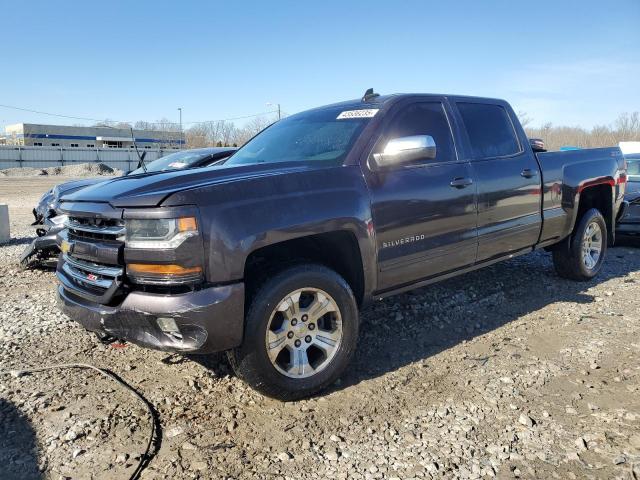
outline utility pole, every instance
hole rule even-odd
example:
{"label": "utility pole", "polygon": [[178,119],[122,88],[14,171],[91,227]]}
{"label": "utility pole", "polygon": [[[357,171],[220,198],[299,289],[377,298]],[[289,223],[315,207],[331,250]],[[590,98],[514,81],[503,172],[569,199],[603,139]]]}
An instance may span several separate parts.
{"label": "utility pole", "polygon": [[179,114],[180,133],[181,141],[182,139],[181,149],[184,148],[185,143],[184,134],[182,126],[182,108],[180,107],[178,108]]}
{"label": "utility pole", "polygon": [[267,106],[277,106],[277,112],[278,120],[281,120],[281,106],[278,102],[278,104],[274,104],[269,102],[270,103],[266,103]]}

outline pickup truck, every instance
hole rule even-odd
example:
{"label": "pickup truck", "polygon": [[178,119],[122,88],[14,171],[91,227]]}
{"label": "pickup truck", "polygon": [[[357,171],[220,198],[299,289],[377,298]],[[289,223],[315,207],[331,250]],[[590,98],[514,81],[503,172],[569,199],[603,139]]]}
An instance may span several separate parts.
{"label": "pickup truck", "polygon": [[262,393],[285,401],[308,396],[332,384],[346,368],[357,346],[360,310],[373,301],[543,248],[551,251],[558,275],[578,281],[588,281],[600,272],[608,247],[614,241],[615,219],[622,204],[626,180],[626,165],[618,147],[544,154],[540,141],[530,142],[507,101],[447,95],[405,94],[381,96],[369,90],[361,99],[321,107],[290,116],[263,130],[222,164],[202,169],[158,174],[136,180],[123,176],[62,197],[60,209],[69,216],[67,228],[57,235],[62,254],[57,266],[59,304],[68,316],[99,335],[157,349],[194,354],[226,351],[236,374]]}

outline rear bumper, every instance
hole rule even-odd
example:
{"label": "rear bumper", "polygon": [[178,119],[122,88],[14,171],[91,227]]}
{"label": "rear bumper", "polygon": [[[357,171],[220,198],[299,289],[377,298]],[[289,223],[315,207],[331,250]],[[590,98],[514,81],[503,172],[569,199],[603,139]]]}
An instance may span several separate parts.
{"label": "rear bumper", "polygon": [[[242,340],[244,312],[244,283],[209,288],[178,295],[165,295],[140,292],[130,292],[120,305],[114,307],[102,305],[77,296],[65,289],[62,285],[58,287],[58,299],[61,310],[72,319],[91,331],[107,335],[148,348],[168,351],[196,353],[207,353],[226,350],[239,346]],[[179,334],[163,331],[158,323],[158,318],[172,318],[179,329]]]}

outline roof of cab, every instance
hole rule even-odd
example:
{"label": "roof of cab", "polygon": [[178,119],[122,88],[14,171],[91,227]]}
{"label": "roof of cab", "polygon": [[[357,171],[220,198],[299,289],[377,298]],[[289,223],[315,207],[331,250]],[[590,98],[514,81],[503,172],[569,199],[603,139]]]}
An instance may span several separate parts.
{"label": "roof of cab", "polygon": [[435,97],[442,98],[449,98],[457,100],[462,100],[484,102],[500,104],[506,103],[506,101],[501,99],[486,97],[470,96],[450,94],[424,93],[393,93],[395,94],[379,95],[366,100],[362,99],[354,99],[330,104],[314,108],[309,110],[318,110],[328,108],[334,108],[338,107],[347,108],[365,108],[368,106],[376,106],[381,108],[390,103],[406,98],[431,98]]}

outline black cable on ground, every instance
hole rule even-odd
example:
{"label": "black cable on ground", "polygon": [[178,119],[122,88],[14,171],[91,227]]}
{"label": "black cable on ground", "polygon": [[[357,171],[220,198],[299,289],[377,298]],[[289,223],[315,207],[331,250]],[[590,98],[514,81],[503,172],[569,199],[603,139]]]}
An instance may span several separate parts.
{"label": "black cable on ground", "polygon": [[149,414],[151,429],[149,439],[144,453],[141,457],[137,467],[129,478],[132,480],[140,478],[140,475],[147,466],[151,460],[159,451],[161,440],[161,428],[158,416],[152,404],[137,391],[117,375],[111,371],[88,364],[75,363],[69,364],[62,364],[26,369],[0,370],[0,375],[10,375],[17,377],[27,374],[51,370],[79,368],[80,369],[90,369],[96,371],[105,377],[111,380],[115,380],[119,385],[125,388],[142,403],[144,404]]}

